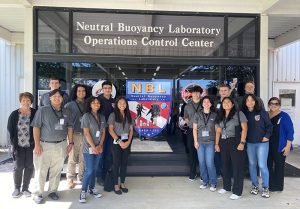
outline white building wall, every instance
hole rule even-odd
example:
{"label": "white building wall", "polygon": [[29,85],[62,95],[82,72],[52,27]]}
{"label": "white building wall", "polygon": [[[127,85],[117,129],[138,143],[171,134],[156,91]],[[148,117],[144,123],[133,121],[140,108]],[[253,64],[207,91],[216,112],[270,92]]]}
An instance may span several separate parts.
{"label": "white building wall", "polygon": [[23,44],[10,44],[2,39],[0,37],[0,128],[0,146],[7,146],[8,144],[7,129],[6,131],[7,124],[7,120],[10,113],[14,110],[19,107],[19,102],[18,98],[19,94],[23,91],[24,85],[24,48]]}
{"label": "white building wall", "polygon": [[290,44],[273,50],[269,50],[269,73],[270,81],[269,90],[270,96],[279,96],[279,91],[282,89],[292,90],[296,90],[295,107],[282,107],[282,110],[288,112],[293,120],[295,133],[294,138],[294,144],[300,145],[300,131],[298,128],[300,125],[300,58],[300,40]]}

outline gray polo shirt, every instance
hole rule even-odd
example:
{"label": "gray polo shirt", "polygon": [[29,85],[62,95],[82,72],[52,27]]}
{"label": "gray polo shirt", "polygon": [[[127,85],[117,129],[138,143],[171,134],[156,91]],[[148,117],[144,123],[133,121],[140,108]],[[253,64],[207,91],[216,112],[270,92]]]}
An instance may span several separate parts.
{"label": "gray polo shirt", "polygon": [[[88,112],[83,115],[81,123],[81,128],[88,128],[92,139],[94,143],[96,146],[99,145],[100,141],[101,134],[103,130],[106,126],[106,122],[105,117],[104,115],[100,115],[100,122],[98,123],[92,114],[93,113]],[[87,141],[85,134],[83,134],[83,153],[89,153],[89,148],[90,146],[88,142]],[[99,132],[99,136],[96,136],[98,130]],[[106,134],[108,134],[107,132]]]}
{"label": "gray polo shirt", "polygon": [[109,117],[108,122],[109,125],[113,125],[114,127],[114,132],[119,136],[121,136],[121,134],[129,134],[130,129],[130,125],[134,124],[133,119],[131,123],[131,124],[126,120],[126,122],[124,126],[124,128],[122,123],[119,123],[115,121],[115,113],[113,113],[115,112],[111,113]]}
{"label": "gray polo shirt", "polygon": [[80,121],[86,111],[85,104],[81,102],[77,101],[79,100],[73,100],[75,101],[68,102],[65,106],[65,108],[69,109],[70,113],[71,112],[74,122],[73,120],[73,125],[74,133],[81,133],[82,131],[81,127],[81,123]]}
{"label": "gray polo shirt", "polygon": [[[51,104],[50,99],[50,92],[46,93],[44,93],[41,97],[40,102],[40,106],[47,106]],[[64,106],[68,101],[68,95],[64,93],[63,96],[63,101],[62,105]]]}
{"label": "gray polo shirt", "polygon": [[31,124],[32,127],[35,127],[40,128],[40,140],[43,141],[49,141],[47,142],[55,141],[59,141],[67,139],[68,128],[72,128],[73,124],[73,120],[71,114],[71,113],[68,109],[64,108],[63,108],[59,111],[55,110],[51,105],[49,106],[40,107],[37,111],[33,120]]}
{"label": "gray polo shirt", "polygon": [[209,113],[211,114],[205,115],[202,110],[200,113],[196,113],[194,119],[194,124],[197,124],[197,128],[198,132],[197,137],[198,135],[198,143],[214,143],[215,139],[216,132],[215,131],[215,121],[217,114],[214,112]]}
{"label": "gray polo shirt", "polygon": [[188,118],[189,122],[188,123],[189,128],[193,128],[193,124],[194,118],[196,112],[200,112],[202,108],[201,109],[200,101],[197,103],[195,103],[192,101],[186,105],[184,109],[184,118]]}
{"label": "gray polo shirt", "polygon": [[[220,139],[221,138],[223,137],[221,136],[225,134],[228,137],[226,138],[235,137],[235,127],[240,125],[238,119],[238,113],[235,113],[235,114],[232,119],[226,122],[226,130],[224,130],[224,121],[223,121],[218,124],[217,123],[217,127],[220,127],[222,130]],[[239,111],[240,118],[240,122],[243,123],[243,122],[247,122],[247,119],[243,112]]]}

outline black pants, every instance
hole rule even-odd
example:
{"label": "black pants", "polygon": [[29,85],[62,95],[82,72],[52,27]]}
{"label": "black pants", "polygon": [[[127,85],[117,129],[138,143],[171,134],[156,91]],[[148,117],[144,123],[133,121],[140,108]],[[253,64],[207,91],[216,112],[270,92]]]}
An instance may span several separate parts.
{"label": "black pants", "polygon": [[106,133],[104,142],[103,151],[103,156],[98,165],[102,167],[97,170],[100,170],[96,172],[96,177],[99,178],[101,177],[104,180],[106,176],[107,172],[111,166],[113,162],[112,155],[112,145],[113,141],[108,131],[108,127],[106,130],[107,135]]}
{"label": "black pants", "polygon": [[[22,181],[23,179],[22,191],[28,190],[29,184],[34,170],[33,161],[33,149],[32,147],[26,148],[21,147],[17,147],[14,153],[14,168],[13,175],[15,187],[15,189],[20,189],[21,187]],[[24,171],[24,176],[23,174]]]}
{"label": "black pants", "polygon": [[197,170],[196,172],[197,164],[198,160],[197,151],[194,146],[194,142],[192,129],[189,129],[187,135],[187,144],[189,152],[189,159],[190,169],[189,178],[194,179],[196,175]]}
{"label": "black pants", "polygon": [[[241,196],[243,190],[244,174],[245,149],[242,151],[237,150],[237,146],[238,146],[240,140],[236,140],[236,138],[229,138],[227,139],[220,139],[220,148],[222,161],[223,183],[223,188],[227,191],[231,191],[232,189],[233,194],[235,194],[239,196]],[[231,185],[231,176],[233,176],[233,185]],[[231,167],[232,169],[232,174],[234,175],[231,175]]]}
{"label": "black pants", "polygon": [[277,149],[277,147],[271,146],[269,148],[268,162],[269,176],[269,187],[270,191],[283,191],[284,185],[284,168],[286,157],[287,156],[284,156],[282,152],[278,152]]}
{"label": "black pants", "polygon": [[114,185],[118,185],[118,178],[120,175],[121,183],[125,183],[125,179],[127,170],[127,167],[128,157],[130,153],[130,146],[125,149],[122,149],[119,145],[113,144],[112,147],[113,165],[113,171]]}

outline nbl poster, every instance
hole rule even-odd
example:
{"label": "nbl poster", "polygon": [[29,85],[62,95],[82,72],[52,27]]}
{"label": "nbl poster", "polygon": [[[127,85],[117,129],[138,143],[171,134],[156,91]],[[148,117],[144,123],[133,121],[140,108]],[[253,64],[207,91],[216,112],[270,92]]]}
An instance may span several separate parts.
{"label": "nbl poster", "polygon": [[128,99],[129,107],[130,111],[135,122],[134,128],[140,135],[145,137],[150,138],[160,133],[166,126],[168,122],[170,116],[172,100],[172,80],[126,80],[126,98]]}

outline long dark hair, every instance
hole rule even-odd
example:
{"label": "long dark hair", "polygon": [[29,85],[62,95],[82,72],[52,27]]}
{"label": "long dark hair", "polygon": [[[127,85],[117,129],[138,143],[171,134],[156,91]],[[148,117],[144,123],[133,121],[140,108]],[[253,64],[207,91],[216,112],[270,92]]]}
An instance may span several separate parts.
{"label": "long dark hair", "polygon": [[246,102],[248,98],[249,97],[250,97],[255,101],[254,110],[257,113],[261,111],[261,109],[262,109],[260,104],[257,98],[254,94],[246,94],[243,99],[242,106],[242,110],[243,112],[248,111],[248,106],[247,108]]}
{"label": "long dark hair", "polygon": [[[129,110],[129,107],[127,99],[123,96],[119,96],[116,100],[114,109],[115,117],[115,121],[119,123],[122,123],[123,125],[123,129],[125,126],[126,121],[130,124],[132,124],[132,117]],[[126,104],[126,107],[124,111],[125,116],[124,119],[119,108],[118,107],[118,102],[121,100],[125,100]]]}
{"label": "long dark hair", "polygon": [[207,99],[209,100],[211,104],[210,111],[213,112],[215,111],[214,103],[211,97],[209,96],[205,96],[200,100],[200,104],[203,110],[203,107],[204,109],[203,104],[204,100]]}
{"label": "long dark hair", "polygon": [[[226,121],[227,121],[231,120],[237,111],[237,106],[236,108],[234,100],[230,97],[224,97],[222,101],[221,107],[218,115],[216,119],[216,122],[219,123],[226,119]],[[226,112],[223,108],[223,102],[226,100],[230,100],[233,105],[233,106],[229,113],[227,119],[226,116]]]}
{"label": "long dark hair", "polygon": [[91,113],[92,109],[91,107],[91,103],[96,100],[100,103],[100,109],[98,110],[98,114],[99,112],[102,107],[102,103],[100,99],[98,98],[100,97],[96,97],[92,96],[88,98],[86,102],[86,112]]}
{"label": "long dark hair", "polygon": [[77,91],[79,87],[81,87],[85,88],[86,94],[85,98],[83,99],[86,99],[90,97],[91,95],[91,88],[89,86],[82,84],[77,84],[71,89],[70,93],[70,97],[72,101],[75,101],[77,98]]}

